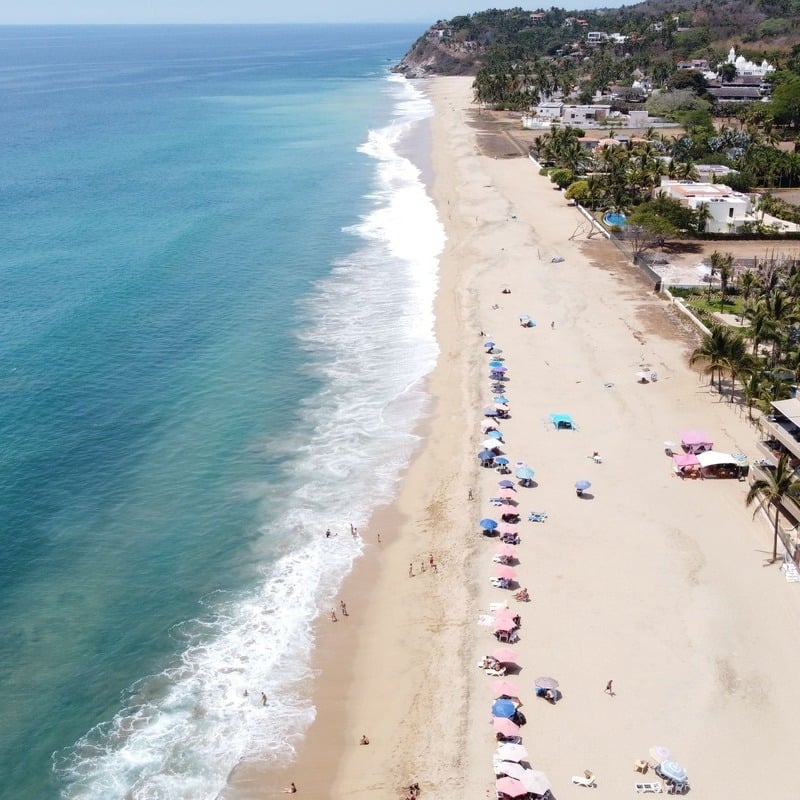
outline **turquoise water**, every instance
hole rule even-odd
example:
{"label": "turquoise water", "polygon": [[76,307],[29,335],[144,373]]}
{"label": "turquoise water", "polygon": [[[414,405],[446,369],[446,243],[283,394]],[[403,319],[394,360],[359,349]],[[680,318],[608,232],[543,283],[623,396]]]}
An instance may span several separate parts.
{"label": "turquoise water", "polygon": [[615,226],[621,228],[625,226],[626,217],[624,213],[618,212],[607,212],[603,218],[604,223],[609,226]]}
{"label": "turquoise water", "polygon": [[[420,382],[435,360],[431,303],[443,234],[417,170],[396,147],[431,111],[419,91],[386,73],[420,32],[411,26],[0,28],[0,135],[3,143],[0,176],[0,333],[0,611],[3,621],[0,667],[0,798],[213,798],[238,760],[255,755],[284,761],[311,718],[307,664],[313,642],[310,626],[364,546],[348,535],[326,543],[319,531],[366,523],[372,505],[388,498],[416,440],[409,434],[426,401]],[[266,719],[257,700],[262,690],[272,698]],[[370,496],[353,488],[369,480]]]}

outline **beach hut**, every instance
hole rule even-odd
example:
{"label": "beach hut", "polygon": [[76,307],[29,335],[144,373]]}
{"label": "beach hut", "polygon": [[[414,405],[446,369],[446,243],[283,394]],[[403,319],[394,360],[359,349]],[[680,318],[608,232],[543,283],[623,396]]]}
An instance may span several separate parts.
{"label": "beach hut", "polygon": [[550,414],[550,418],[556,430],[577,430],[573,419],[569,414],[555,413]]}

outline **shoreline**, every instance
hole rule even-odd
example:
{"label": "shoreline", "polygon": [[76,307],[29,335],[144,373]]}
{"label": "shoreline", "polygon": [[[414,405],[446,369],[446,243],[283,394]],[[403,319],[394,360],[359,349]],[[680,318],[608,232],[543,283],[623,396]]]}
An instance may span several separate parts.
{"label": "shoreline", "polygon": [[[517,681],[528,722],[522,736],[535,768],[548,773],[558,800],[584,792],[569,780],[589,767],[598,777],[597,797],[629,795],[640,776],[631,767],[654,745],[667,746],[688,771],[693,788],[708,798],[744,797],[756,779],[764,794],[783,793],[780,768],[792,754],[793,715],[783,695],[792,688],[798,647],[789,635],[800,620],[800,598],[775,570],[762,567],[770,543],[769,528],[744,508],[745,485],[728,481],[676,481],[661,443],[686,427],[706,427],[723,448],[754,452],[755,431],[728,404],[719,402],[685,362],[695,338],[650,288],[643,275],[603,239],[588,239],[581,220],[526,159],[492,159],[480,154],[475,139],[481,134],[466,78],[435,78],[426,89],[436,108],[431,124],[432,195],[447,232],[435,309],[440,358],[427,383],[433,403],[419,430],[423,436],[391,506],[378,510],[367,528],[367,551],[341,590],[354,616],[347,630],[320,617],[314,662],[318,715],[290,768],[263,772],[248,797],[270,797],[294,780],[300,794],[330,797],[404,795],[403,786],[419,781],[423,797],[458,798],[493,793],[490,680],[472,665],[495,646],[490,630],[475,624],[490,602],[507,601],[523,616]],[[518,490],[523,521],[532,508],[548,512],[546,523],[520,523],[519,583],[530,588],[533,603],[515,604],[508,593],[491,587],[493,541],[480,536],[476,520],[497,511],[488,503],[500,475],[476,466],[481,410],[489,398],[481,329],[501,343],[511,379],[512,417],[501,424],[510,461],[524,460],[536,469],[536,488]],[[535,676],[552,675],[560,680],[564,698],[553,707],[532,697]],[[579,430],[557,433],[547,418],[553,412],[573,414]],[[633,376],[644,363],[660,374],[658,382],[642,387]],[[572,486],[576,478],[592,479],[591,498],[577,501]],[[440,570],[420,574],[417,564],[432,552]],[[523,312],[539,320],[537,327],[523,330],[516,319]],[[617,693],[612,697],[602,690],[611,678]],[[368,747],[357,745],[362,732],[371,739]]]}

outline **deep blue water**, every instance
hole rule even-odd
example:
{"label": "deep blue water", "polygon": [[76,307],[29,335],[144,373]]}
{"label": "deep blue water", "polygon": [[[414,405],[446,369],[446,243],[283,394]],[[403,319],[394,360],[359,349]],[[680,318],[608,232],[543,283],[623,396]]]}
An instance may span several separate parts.
{"label": "deep blue water", "polygon": [[[272,745],[268,737],[192,753],[192,742],[223,740],[230,720],[201,698],[258,690],[270,673],[240,671],[241,683],[220,689],[215,683],[243,644],[234,641],[240,614],[270,613],[268,621],[246,623],[261,651],[240,658],[251,665],[288,656],[274,637],[310,619],[277,619],[274,589],[264,589],[277,564],[298,551],[324,505],[332,525],[366,517],[370,506],[342,499],[338,482],[352,479],[349,455],[388,464],[386,453],[397,453],[396,468],[407,456],[410,427],[423,399],[404,407],[407,387],[419,379],[419,364],[434,357],[417,261],[435,256],[435,243],[393,258],[374,249],[392,236],[384,218],[399,191],[420,191],[413,168],[365,146],[370,131],[392,131],[407,87],[387,79],[387,69],[421,32],[413,26],[144,27],[0,28],[0,708],[0,799],[37,800],[52,797],[213,797],[231,761]],[[381,279],[374,303],[407,335],[385,339],[419,355],[415,366],[404,371],[403,349],[384,380],[361,352],[369,320],[358,299],[378,271],[391,270],[392,294]],[[318,607],[360,552],[355,544],[319,565],[309,596]],[[301,730],[308,713],[298,685],[270,718],[270,735]],[[329,475],[312,457],[333,435],[325,425],[337,416],[344,460]],[[331,366],[344,345],[360,350],[345,369]],[[395,475],[388,467],[376,483],[376,497],[391,491]],[[131,731],[146,731],[158,720],[168,733],[140,742]],[[182,772],[181,793],[163,776]],[[236,729],[248,733],[248,705]],[[382,405],[373,413],[361,389]],[[213,665],[208,642],[221,648]],[[383,442],[387,423],[396,438]],[[200,715],[208,728],[191,727]]]}

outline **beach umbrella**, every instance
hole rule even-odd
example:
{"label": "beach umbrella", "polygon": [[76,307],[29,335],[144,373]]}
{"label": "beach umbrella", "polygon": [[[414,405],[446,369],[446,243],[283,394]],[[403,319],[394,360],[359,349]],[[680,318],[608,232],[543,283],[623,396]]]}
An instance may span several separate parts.
{"label": "beach umbrella", "polygon": [[510,743],[503,743],[497,747],[496,755],[504,761],[520,761],[528,759],[528,753],[524,746],[520,744]]}
{"label": "beach umbrella", "polygon": [[503,433],[498,430],[494,429],[489,431],[488,431],[487,435],[491,438],[498,439],[498,440],[503,438]]}
{"label": "beach umbrella", "polygon": [[480,521],[480,526],[485,530],[493,530],[498,527],[498,523],[494,520],[489,518],[485,518]]}
{"label": "beach umbrella", "polygon": [[527,795],[529,791],[522,782],[514,778],[506,777],[496,780],[496,791],[500,794],[513,798],[521,797]]}
{"label": "beach umbrella", "polygon": [[498,412],[495,408],[488,407],[483,409],[483,415],[489,417],[493,417],[497,416]]}
{"label": "beach umbrella", "polygon": [[491,366],[491,371],[494,375],[495,373],[499,374],[502,374],[508,371],[507,367],[506,367],[501,364],[498,366]]}
{"label": "beach umbrella", "polygon": [[488,449],[492,450],[498,448],[499,448],[500,444],[494,437],[489,437],[482,443],[482,447]]}
{"label": "beach umbrella", "polygon": [[507,699],[498,699],[493,703],[491,711],[493,717],[510,719],[516,712],[516,704]]}
{"label": "beach umbrella", "polygon": [[515,473],[516,477],[522,480],[532,480],[535,474],[534,470],[527,466],[523,466],[516,469]]}
{"label": "beach umbrella", "polygon": [[587,480],[578,480],[574,485],[576,490],[580,491],[584,491],[591,487],[591,482]]}
{"label": "beach umbrella", "polygon": [[499,495],[501,498],[510,499],[516,497],[516,491],[512,488],[505,487],[499,490]]}
{"label": "beach umbrella", "polygon": [[504,365],[503,361],[501,360],[491,360],[488,365],[493,368],[498,367],[503,367]]}
{"label": "beach umbrella", "polygon": [[517,655],[515,651],[509,648],[499,648],[491,653],[491,657],[501,663],[507,663],[516,664]]}
{"label": "beach umbrella", "polygon": [[486,341],[483,346],[486,348],[491,348],[495,346],[495,342],[491,341]]}
{"label": "beach umbrella", "polygon": [[516,570],[510,566],[502,564],[495,565],[494,573],[496,577],[507,580],[514,580],[517,576]]}
{"label": "beach umbrella", "polygon": [[502,466],[505,466],[509,464],[509,460],[507,458],[503,457],[499,457],[495,459],[495,463]]}
{"label": "beach umbrella", "polygon": [[493,629],[495,633],[509,633],[516,628],[516,623],[510,619],[505,618],[496,620],[494,624]]}
{"label": "beach umbrella", "polygon": [[490,450],[484,449],[478,453],[477,456],[480,460],[484,461],[488,461],[493,459],[495,454]]}
{"label": "beach umbrella", "polygon": [[515,684],[507,680],[500,679],[493,682],[490,687],[493,694],[497,697],[505,696],[512,697],[519,697],[519,691]]}
{"label": "beach umbrella", "polygon": [[496,732],[508,737],[520,735],[520,727],[507,718],[495,717],[492,722],[493,727]]}
{"label": "beach umbrella", "polygon": [[495,425],[495,420],[483,419],[480,424],[481,429],[484,433],[494,429]]}
{"label": "beach umbrella", "polygon": [[674,761],[667,760],[662,762],[659,766],[658,774],[662,777],[677,783],[684,783],[687,779],[687,774],[684,768],[678,763]]}
{"label": "beach umbrella", "polygon": [[670,752],[668,748],[661,746],[652,746],[649,750],[650,755],[659,763],[669,760],[670,756]]}
{"label": "beach umbrella", "polygon": [[512,488],[513,490],[514,485],[513,481],[506,479],[505,479],[498,482],[499,487],[504,488]]}
{"label": "beach umbrella", "polygon": [[493,398],[493,401],[497,404],[508,404],[509,401],[507,397],[506,398],[504,394],[499,394]]}
{"label": "beach umbrella", "polygon": [[540,677],[535,680],[534,684],[536,688],[553,690],[559,688],[559,682],[555,679],[551,677]]}
{"label": "beach umbrella", "polygon": [[513,760],[508,760],[497,764],[495,768],[495,776],[506,776],[522,782],[524,784],[525,779],[524,774],[526,771],[525,767]]}
{"label": "beach umbrella", "polygon": [[510,558],[515,557],[517,551],[516,546],[509,544],[499,544],[496,550],[497,554],[503,557]]}
{"label": "beach umbrella", "polygon": [[501,534],[505,534],[514,535],[518,533],[518,528],[515,526],[505,523],[500,525],[498,531]]}
{"label": "beach umbrella", "polygon": [[544,772],[533,770],[526,770],[522,777],[522,782],[527,791],[535,795],[540,796],[552,791],[552,785]]}

